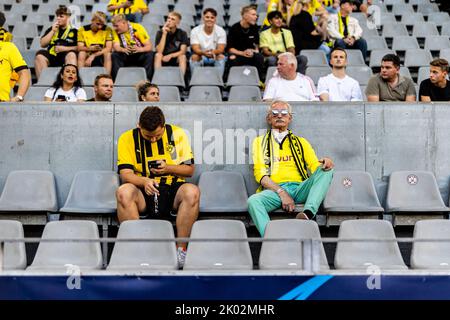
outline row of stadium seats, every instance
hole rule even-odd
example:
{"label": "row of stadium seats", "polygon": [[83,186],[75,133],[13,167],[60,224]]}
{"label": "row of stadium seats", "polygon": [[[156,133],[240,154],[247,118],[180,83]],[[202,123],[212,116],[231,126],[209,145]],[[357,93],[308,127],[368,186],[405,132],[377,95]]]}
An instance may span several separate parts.
{"label": "row of stadium seats", "polygon": [[[64,273],[70,268],[77,267],[83,273],[102,269],[103,263],[98,229],[95,223],[91,221],[71,220],[73,221],[54,221],[46,224],[35,256],[30,266],[27,265],[24,242],[6,242],[4,248],[4,270],[26,270],[31,272]],[[120,226],[110,261],[106,269],[110,271],[133,273],[178,270],[174,232],[171,222],[160,220],[125,221]],[[217,219],[196,221],[193,226],[183,270],[206,271],[239,271],[252,270],[254,266],[244,223],[240,221]],[[340,226],[333,266],[338,270],[357,270],[364,271],[371,267],[376,267],[380,271],[400,271],[408,269],[402,258],[392,225],[386,221],[365,219],[344,221]],[[325,272],[330,270],[317,224],[312,221],[286,219],[269,221],[263,239],[259,259],[259,269],[284,271],[303,270],[311,271],[312,243],[317,243],[320,260],[318,271]],[[411,261],[411,268],[425,270],[450,270],[450,254],[448,247],[450,228],[450,220],[422,220],[415,224]],[[24,232],[21,222],[6,220],[0,220],[0,231],[2,238],[13,239],[24,239]]]}

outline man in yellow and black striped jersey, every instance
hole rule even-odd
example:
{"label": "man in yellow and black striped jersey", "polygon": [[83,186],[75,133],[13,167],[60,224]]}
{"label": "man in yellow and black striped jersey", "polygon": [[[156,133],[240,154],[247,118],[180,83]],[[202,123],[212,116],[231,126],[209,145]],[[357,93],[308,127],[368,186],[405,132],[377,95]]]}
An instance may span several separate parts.
{"label": "man in yellow and black striped jersey", "polygon": [[[118,218],[119,222],[141,218],[160,219],[164,218],[176,221],[177,237],[189,237],[193,223],[197,220],[199,209],[199,201],[200,191],[196,185],[185,182],[185,178],[193,175],[195,168],[193,154],[186,134],[182,128],[165,123],[165,117],[160,108],[153,106],[145,108],[141,114],[137,128],[127,131],[120,136],[118,142],[118,169],[122,183],[116,193]],[[187,243],[179,242],[177,251],[179,266],[183,267]]]}
{"label": "man in yellow and black striped jersey", "polygon": [[113,16],[119,14],[123,14],[126,16],[127,20],[133,22],[137,22],[137,23],[142,21],[143,15],[149,13],[148,6],[144,0],[110,0],[108,4],[107,9]]}

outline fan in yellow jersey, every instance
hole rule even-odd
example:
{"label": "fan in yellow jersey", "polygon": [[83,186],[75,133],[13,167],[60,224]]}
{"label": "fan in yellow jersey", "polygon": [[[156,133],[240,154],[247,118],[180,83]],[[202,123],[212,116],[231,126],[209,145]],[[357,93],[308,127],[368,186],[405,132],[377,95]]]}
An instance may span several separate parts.
{"label": "fan in yellow jersey", "polygon": [[[177,237],[189,237],[192,226],[198,217],[200,192],[197,186],[190,183],[185,183],[185,177],[191,177],[195,170],[193,155],[187,136],[182,128],[172,125],[166,124],[163,112],[157,107],[152,106],[144,109],[140,116],[138,127],[122,134],[118,141],[118,169],[122,183],[116,193],[118,218],[119,222],[140,219],[140,213],[142,218],[160,219],[165,218],[172,220],[176,216]],[[180,268],[184,263],[186,243],[178,242],[178,258]],[[177,212],[175,216],[172,212]]]}
{"label": "fan in yellow jersey", "polygon": [[248,199],[248,211],[262,237],[267,224],[270,220],[268,213],[281,207],[285,212],[294,212],[296,203],[305,203],[304,210],[296,215],[297,219],[313,219],[327,192],[332,179],[334,165],[332,160],[328,158],[318,159],[312,147],[306,139],[295,135],[287,128],[292,119],[292,113],[291,106],[285,101],[274,101],[269,108],[266,119],[271,128],[262,136],[257,137],[253,142],[252,152],[254,165],[254,175],[256,180],[260,185],[259,191]]}
{"label": "fan in yellow jersey", "polygon": [[[18,80],[18,88],[17,95],[11,99],[12,102],[22,102],[30,84],[31,80],[31,75],[27,65],[20,52],[13,42],[0,41],[0,101],[10,101],[10,96],[11,87],[10,82],[13,72],[17,73],[18,77],[14,80]],[[0,26],[3,26],[5,22],[5,15],[0,11]]]}
{"label": "fan in yellow jersey", "polygon": [[144,15],[149,12],[148,6],[144,0],[110,0],[108,4],[107,10],[112,14],[110,15],[124,14],[127,18],[128,21],[135,22],[141,22]]}
{"label": "fan in yellow jersey", "polygon": [[112,29],[106,25],[106,14],[100,11],[98,11],[93,14],[90,25],[83,26],[78,31],[78,67],[104,66],[108,74],[111,73],[111,69],[112,33]]}

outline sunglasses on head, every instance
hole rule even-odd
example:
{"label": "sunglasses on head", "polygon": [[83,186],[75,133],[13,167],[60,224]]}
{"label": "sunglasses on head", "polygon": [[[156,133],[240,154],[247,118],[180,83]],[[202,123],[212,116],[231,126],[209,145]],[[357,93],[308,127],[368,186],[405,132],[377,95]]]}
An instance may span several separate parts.
{"label": "sunglasses on head", "polygon": [[272,111],[271,109],[272,115],[276,116],[280,114],[283,115],[288,115],[289,113],[290,112],[286,109],[280,110],[276,110],[272,109]]}

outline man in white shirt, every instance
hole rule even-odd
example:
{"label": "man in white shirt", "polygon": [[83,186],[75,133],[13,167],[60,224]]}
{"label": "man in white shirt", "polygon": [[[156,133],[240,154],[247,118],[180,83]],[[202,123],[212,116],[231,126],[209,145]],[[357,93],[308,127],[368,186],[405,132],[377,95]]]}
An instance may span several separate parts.
{"label": "man in white shirt", "polygon": [[332,73],[324,77],[321,77],[318,82],[318,92],[321,101],[362,101],[362,93],[358,81],[346,75],[347,58],[347,54],[345,50],[341,48],[334,48],[330,54],[330,63],[332,67]]}
{"label": "man in white shirt", "polygon": [[266,101],[278,100],[287,101],[319,101],[316,95],[316,90],[312,79],[297,72],[297,60],[294,54],[288,52],[278,55],[277,72],[269,81],[264,92],[263,100]]}
{"label": "man in white shirt", "polygon": [[203,12],[203,24],[200,25],[192,29],[190,36],[191,48],[192,54],[190,62],[191,73],[193,73],[194,68],[200,66],[214,66],[219,68],[222,75],[225,67],[225,55],[224,53],[227,41],[226,42],[227,37],[224,29],[216,24],[217,11],[211,8],[206,8]]}

